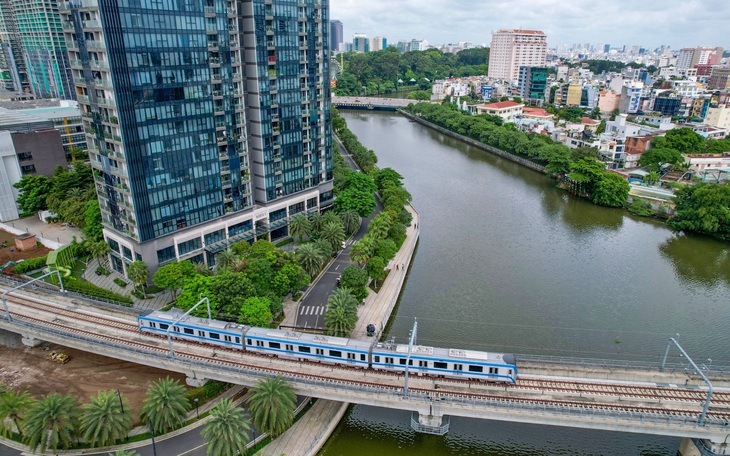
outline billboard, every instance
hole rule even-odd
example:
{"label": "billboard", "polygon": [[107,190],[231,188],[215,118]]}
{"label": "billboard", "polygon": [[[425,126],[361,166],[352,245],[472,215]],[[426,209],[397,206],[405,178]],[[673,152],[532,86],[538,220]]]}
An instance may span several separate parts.
{"label": "billboard", "polygon": [[481,93],[482,101],[485,102],[489,101],[492,97],[493,91],[493,87],[488,85],[483,84],[481,87]]}

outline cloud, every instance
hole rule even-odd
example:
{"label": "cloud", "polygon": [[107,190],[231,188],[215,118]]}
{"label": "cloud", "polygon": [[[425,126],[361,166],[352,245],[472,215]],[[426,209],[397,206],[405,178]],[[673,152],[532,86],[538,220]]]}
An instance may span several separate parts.
{"label": "cloud", "polygon": [[666,43],[674,48],[702,45],[730,47],[728,35],[722,32],[730,19],[730,0],[667,0],[646,2],[639,0],[614,0],[610,2],[596,2],[552,0],[360,0],[330,0],[330,18],[342,20],[345,28],[345,41],[350,41],[353,33],[366,33],[369,37],[384,36],[393,44],[400,40],[425,39],[434,44],[463,41],[481,44],[491,42],[491,31],[506,28],[542,29],[548,36],[549,46],[554,47],[563,43],[602,43],[640,45],[652,48]]}

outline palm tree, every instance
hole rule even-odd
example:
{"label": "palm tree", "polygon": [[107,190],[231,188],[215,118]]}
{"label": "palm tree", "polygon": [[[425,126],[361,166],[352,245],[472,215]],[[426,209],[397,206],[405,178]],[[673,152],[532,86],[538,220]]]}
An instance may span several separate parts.
{"label": "palm tree", "polygon": [[185,394],[185,387],[176,380],[168,377],[152,384],[148,389],[146,397],[142,404],[141,413],[142,422],[151,422],[154,430],[159,431],[171,430],[184,422],[187,413],[190,409],[191,405]]}
{"label": "palm tree", "polygon": [[[108,391],[100,391],[96,396],[91,398],[91,403],[83,404],[80,422],[80,429],[84,439],[94,446],[110,446],[117,440],[127,436],[132,424],[131,409],[126,398],[120,398],[113,389]],[[123,402],[128,406],[123,408]]]}
{"label": "palm tree", "polygon": [[373,247],[371,242],[369,242],[369,238],[366,237],[361,240],[356,242],[351,245],[349,253],[350,259],[357,262],[359,267],[364,261],[366,263],[373,255]]}
{"label": "palm tree", "polygon": [[328,211],[322,214],[322,220],[320,225],[320,229],[325,225],[335,222],[341,222],[341,220],[339,216],[333,211]]}
{"label": "palm tree", "polygon": [[319,239],[314,242],[315,247],[320,250],[324,258],[324,262],[333,255],[334,250],[329,242],[323,239]]}
{"label": "palm tree", "polygon": [[104,241],[95,241],[87,240],[87,248],[92,258],[99,261],[99,265],[102,266],[106,263],[104,260],[111,249],[108,244]]}
{"label": "palm tree", "polygon": [[299,265],[306,270],[309,275],[313,277],[318,273],[324,262],[325,257],[321,251],[313,242],[299,246],[296,252]]}
{"label": "palm tree", "polygon": [[277,436],[286,430],[292,423],[295,407],[296,395],[289,383],[280,376],[264,379],[251,389],[251,395],[247,401],[256,428],[268,433],[272,438]]}
{"label": "palm tree", "polygon": [[310,220],[312,224],[312,228],[313,232],[317,232],[321,229],[323,216],[321,212],[316,212],[310,216],[309,219]]}
{"label": "palm tree", "polygon": [[0,427],[3,432],[3,436],[7,436],[7,432],[12,431],[10,427],[5,425],[6,421],[10,420],[21,437],[23,436],[21,424],[26,413],[34,401],[33,396],[27,392],[18,393],[11,391],[7,391],[0,394]]}
{"label": "palm tree", "polygon": [[350,234],[354,233],[360,226],[361,218],[357,212],[350,210],[339,213],[339,216],[342,222],[347,233]]}
{"label": "palm tree", "polygon": [[147,283],[149,276],[149,271],[146,264],[143,262],[138,260],[131,263],[127,268],[127,274],[130,280],[135,283],[137,289]]}
{"label": "palm tree", "polygon": [[215,258],[217,267],[219,269],[234,269],[239,264],[240,260],[239,256],[229,248],[217,254]]}
{"label": "palm tree", "polygon": [[345,238],[345,233],[344,228],[341,221],[338,218],[337,221],[328,223],[323,226],[320,231],[320,239],[324,240],[330,244],[333,250],[338,250]]}
{"label": "palm tree", "polygon": [[301,241],[304,236],[311,236],[313,226],[311,221],[303,214],[299,213],[294,216],[289,220],[289,224],[290,234]]}
{"label": "palm tree", "polygon": [[386,238],[392,224],[390,217],[386,212],[383,212],[371,220],[368,226],[369,235],[378,240]]}
{"label": "palm tree", "polygon": [[200,262],[195,262],[197,263],[193,263],[193,269],[195,273],[201,275],[205,276],[209,276],[213,275],[213,271],[204,263]]}
{"label": "palm tree", "polygon": [[357,319],[357,311],[358,301],[348,288],[337,288],[329,297],[327,303],[327,310],[324,317],[324,324],[330,334],[342,337],[347,337],[355,326]]}
{"label": "palm tree", "polygon": [[246,417],[243,409],[235,407],[230,399],[223,399],[210,413],[211,417],[205,425],[201,433],[204,439],[207,443],[207,454],[214,456],[228,456],[245,455],[247,452],[247,446],[249,439],[248,433],[251,429],[250,424]]}
{"label": "palm tree", "polygon": [[67,449],[71,447],[76,428],[77,406],[75,399],[71,396],[55,393],[46,396],[32,406],[28,412],[23,426],[25,432],[28,445],[33,451],[38,450],[42,453],[49,449],[55,452],[61,448]]}

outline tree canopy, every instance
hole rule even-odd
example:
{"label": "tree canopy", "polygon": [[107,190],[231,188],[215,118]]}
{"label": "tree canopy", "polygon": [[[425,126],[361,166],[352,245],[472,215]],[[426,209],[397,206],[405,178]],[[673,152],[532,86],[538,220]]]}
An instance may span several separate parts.
{"label": "tree canopy", "polygon": [[690,231],[714,236],[724,240],[730,240],[730,184],[715,184],[699,183],[695,185],[684,186],[675,192],[675,215],[668,222],[669,226],[676,230]]}

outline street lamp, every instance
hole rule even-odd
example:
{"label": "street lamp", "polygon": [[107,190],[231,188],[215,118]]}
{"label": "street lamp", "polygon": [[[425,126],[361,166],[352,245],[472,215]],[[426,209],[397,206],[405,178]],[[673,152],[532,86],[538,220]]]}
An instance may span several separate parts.
{"label": "street lamp", "polygon": [[[123,401],[122,400],[120,391],[117,388],[116,393],[116,395],[119,399],[122,415],[124,415],[125,411],[124,413]],[[129,437],[128,432],[126,436],[126,441],[128,441]]]}
{"label": "street lamp", "polygon": [[194,400],[196,408],[196,415],[198,421],[199,419],[199,413],[198,404],[199,398],[195,397]]}
{"label": "street lamp", "polygon": [[155,439],[154,429],[152,425],[151,418],[149,421],[149,426],[151,435],[153,450],[153,455],[156,456],[157,456],[156,448]]}

